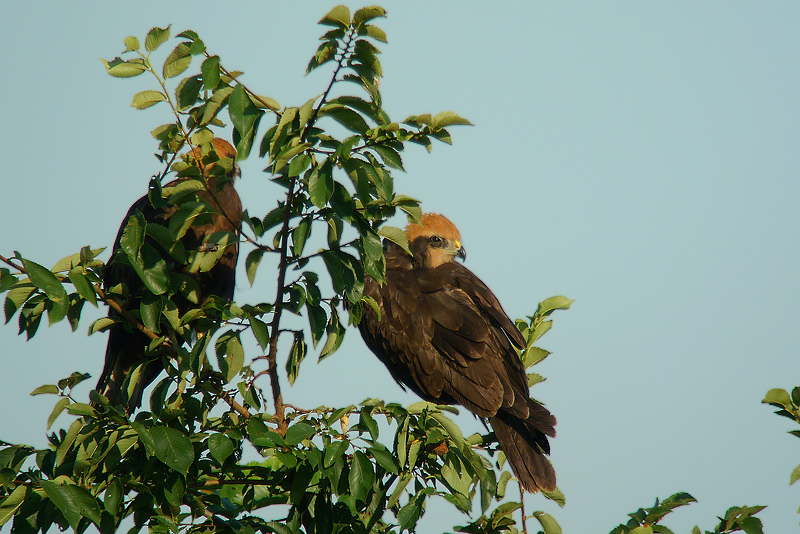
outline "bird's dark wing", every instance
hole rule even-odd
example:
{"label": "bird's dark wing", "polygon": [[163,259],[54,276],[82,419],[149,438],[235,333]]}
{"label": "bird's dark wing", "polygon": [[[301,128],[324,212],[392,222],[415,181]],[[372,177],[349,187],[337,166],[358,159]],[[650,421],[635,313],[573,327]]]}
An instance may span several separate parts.
{"label": "bird's dark wing", "polygon": [[517,476],[530,491],[555,488],[555,473],[543,454],[549,452],[548,436],[555,436],[555,419],[545,407],[530,398],[526,372],[514,346],[524,348],[525,340],[493,294],[481,280],[461,264],[447,263],[433,269],[413,269],[387,252],[387,272],[385,285],[380,286],[370,278],[366,279],[364,294],[376,299],[381,317],[366,307],[359,328],[367,345],[387,367],[395,379],[429,401],[446,404],[459,403],[478,416],[489,418]]}
{"label": "bird's dark wing", "polygon": [[389,368],[394,377],[424,398],[441,403],[458,402],[478,415],[491,417],[502,407],[515,406],[515,397],[522,393],[527,397],[527,385],[524,369],[513,347],[507,331],[520,333],[505,314],[494,296],[476,276],[459,264],[451,263],[432,269],[387,269],[386,284],[382,287],[369,278],[365,285],[365,295],[375,298],[381,313],[380,321],[372,311],[366,311],[359,326],[369,346]]}
{"label": "bird's dark wing", "polygon": [[[132,370],[146,359],[145,352],[151,340],[148,336],[121,321],[110,329],[104,368],[97,385],[96,390],[108,398],[112,405],[119,403],[121,386]],[[238,241],[234,238],[215,265],[208,271],[189,271],[186,266],[178,263],[151,237],[147,237],[145,242],[156,249],[167,262],[172,272],[180,272],[186,280],[196,285],[198,303],[192,303],[178,293],[172,296],[180,315],[212,295],[231,301],[235,287],[235,270],[238,257]],[[179,210],[175,204],[155,208],[145,195],[136,201],[129,209],[117,234],[111,258],[104,271],[104,285],[107,291],[120,284],[124,285],[129,296],[124,306],[129,309],[138,309],[144,286],[136,272],[128,263],[120,244],[128,220],[138,211],[147,223],[169,227],[170,218]],[[230,180],[217,190],[215,181],[210,184],[216,192],[213,196],[205,192],[198,193],[198,197],[209,205],[215,213],[208,223],[191,227],[180,241],[186,251],[196,250],[201,247],[212,248],[217,245],[208,240],[219,232],[238,233],[241,225],[242,211],[241,202]],[[150,361],[143,369],[141,375],[130,396],[127,411],[131,412],[140,405],[142,392],[158,375],[162,369],[160,361]],[[111,309],[108,316],[119,318],[119,314]],[[180,179],[169,183],[166,187],[176,186]]]}

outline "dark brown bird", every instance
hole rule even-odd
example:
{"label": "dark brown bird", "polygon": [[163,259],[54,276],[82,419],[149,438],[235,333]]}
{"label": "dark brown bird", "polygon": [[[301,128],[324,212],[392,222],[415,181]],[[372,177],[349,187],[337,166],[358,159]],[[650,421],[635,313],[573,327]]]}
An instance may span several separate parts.
{"label": "dark brown bird", "polygon": [[527,491],[554,490],[556,486],[555,471],[545,455],[550,452],[547,436],[554,437],[556,420],[548,410],[530,397],[526,371],[514,347],[525,348],[525,340],[489,288],[474,274],[454,259],[466,257],[457,228],[443,215],[424,214],[420,224],[411,224],[405,230],[412,256],[391,241],[383,240],[387,268],[385,285],[381,286],[369,276],[365,282],[364,295],[374,298],[380,311],[380,318],[369,306],[365,306],[359,329],[367,345],[386,366],[396,381],[408,387],[425,400],[440,404],[460,404],[481,418],[487,418],[515,474]]}
{"label": "dark brown bird", "polygon": [[[208,240],[217,232],[231,232],[238,235],[241,226],[242,214],[241,201],[232,184],[239,169],[233,163],[233,172],[224,176],[211,172],[213,162],[203,168],[203,177],[206,187],[197,193],[198,199],[208,205],[213,214],[201,224],[191,226],[180,240],[187,254],[197,250],[213,250],[218,244]],[[230,301],[233,297],[235,285],[235,270],[238,257],[238,239],[231,240],[215,265],[206,271],[175,261],[153,237],[148,235],[143,242],[158,251],[159,256],[170,266],[170,271],[183,273],[196,283],[197,303],[193,304],[178,292],[171,299],[177,306],[180,316],[202,303],[210,296],[214,295]],[[148,359],[145,352],[152,340],[122,320],[110,328],[104,368],[95,390],[109,399],[111,405],[122,404],[121,390],[125,380],[139,364]],[[143,295],[148,291],[121,248],[123,233],[130,217],[140,212],[146,222],[169,228],[171,219],[179,209],[174,203],[155,208],[145,195],[135,202],[128,211],[119,230],[110,260],[106,267],[103,280],[106,291],[122,283],[131,297],[122,305],[130,311],[137,312]],[[160,359],[149,359],[130,391],[126,409],[129,414],[141,405],[143,390],[164,370]],[[224,139],[213,138],[212,145],[219,159],[236,157],[235,149]],[[165,189],[186,182],[188,178],[179,178],[166,185]],[[199,150],[195,149],[194,158],[195,164],[201,167]],[[112,308],[108,317],[121,318]]]}

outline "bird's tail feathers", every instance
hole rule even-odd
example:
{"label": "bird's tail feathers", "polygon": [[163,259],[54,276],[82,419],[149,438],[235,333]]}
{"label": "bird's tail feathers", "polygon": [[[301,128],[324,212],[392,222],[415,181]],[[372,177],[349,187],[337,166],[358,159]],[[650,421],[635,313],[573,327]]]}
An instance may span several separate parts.
{"label": "bird's tail feathers", "polygon": [[536,492],[540,490],[552,491],[556,489],[556,477],[554,469],[545,455],[549,453],[549,443],[546,435],[555,436],[555,419],[545,408],[534,401],[530,401],[541,409],[531,409],[531,414],[527,420],[522,420],[505,411],[499,411],[490,421],[500,445],[514,473],[520,481],[524,489],[530,492]]}

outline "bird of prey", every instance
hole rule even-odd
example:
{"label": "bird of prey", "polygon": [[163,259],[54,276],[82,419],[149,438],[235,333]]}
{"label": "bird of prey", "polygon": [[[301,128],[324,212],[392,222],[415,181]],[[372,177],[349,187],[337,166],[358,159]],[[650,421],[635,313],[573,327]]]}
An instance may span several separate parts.
{"label": "bird of prey", "polygon": [[421,224],[411,224],[405,229],[411,255],[394,243],[384,239],[384,253],[386,260],[386,280],[382,286],[368,276],[365,281],[364,295],[375,299],[380,314],[365,305],[359,329],[366,344],[386,366],[395,380],[424,399],[439,404],[460,404],[479,417],[488,420],[516,476],[526,491],[555,490],[556,478],[552,465],[544,455],[550,452],[548,436],[554,437],[556,420],[546,408],[530,397],[525,367],[515,349],[525,347],[525,340],[489,288],[474,274],[455,259],[467,258],[457,229],[444,215],[426,214],[421,217]]}
{"label": "bird of prey", "polygon": [[[181,317],[192,307],[196,307],[211,295],[232,301],[235,285],[235,270],[238,257],[238,240],[233,238],[218,246],[224,247],[220,259],[208,270],[176,261],[154,235],[161,226],[163,236],[170,227],[170,221],[180,210],[178,205],[167,202],[156,208],[146,195],[130,206],[117,235],[111,258],[105,268],[103,282],[107,292],[121,283],[130,296],[122,306],[135,314],[139,311],[142,298],[147,296],[148,290],[121,247],[124,232],[130,218],[136,216],[148,223],[147,235],[142,246],[157,252],[158,259],[166,262],[173,279],[177,277],[172,273],[182,273],[184,281],[193,286],[195,298],[193,303],[183,294],[177,292],[171,297]],[[104,367],[95,390],[108,398],[112,406],[122,403],[121,390],[125,380],[137,366],[145,362],[137,381],[128,387],[129,399],[125,408],[129,414],[141,405],[143,390],[164,370],[160,359],[147,358],[146,351],[152,339],[122,319],[110,328]],[[194,251],[214,251],[219,244],[208,240],[218,232],[228,232],[238,235],[241,226],[242,214],[241,202],[233,183],[239,168],[230,160],[233,171],[229,173],[211,172],[213,162],[203,166],[199,149],[195,148],[193,154],[194,165],[202,168],[202,181],[194,181],[205,186],[196,193],[195,199],[205,204],[211,215],[189,227],[180,242],[188,257]],[[229,158],[235,160],[236,151],[227,141],[214,137],[212,144],[218,159]],[[164,186],[165,192],[191,179],[183,176]],[[120,314],[112,309],[108,316],[120,320]]]}

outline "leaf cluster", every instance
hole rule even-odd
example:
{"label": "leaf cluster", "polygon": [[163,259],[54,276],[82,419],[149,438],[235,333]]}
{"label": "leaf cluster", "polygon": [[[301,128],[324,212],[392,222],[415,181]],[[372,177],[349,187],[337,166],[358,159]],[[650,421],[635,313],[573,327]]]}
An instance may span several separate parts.
{"label": "leaf cluster", "polygon": [[[477,505],[482,516],[463,528],[495,533],[515,528],[510,515],[522,503],[506,503],[492,511],[491,505],[504,499],[511,473],[498,471],[505,461],[490,434],[465,437],[446,413],[454,409],[420,402],[407,408],[373,399],[359,406],[305,410],[284,404],[278,372],[282,367],[291,385],[311,347],[324,359],[339,349],[348,324],[359,322],[362,306],[375,304],[362,296],[366,275],[382,281],[385,275],[382,238],[408,249],[403,231],[383,224],[398,211],[417,222],[421,214],[417,200],[395,192],[393,171],[403,170],[402,154],[408,141],[431,150],[434,140],[450,143],[449,126],[470,124],[453,112],[415,115],[395,123],[383,107],[378,81],[383,74],[378,46],[387,36],[374,22],[386,14],[379,6],[354,11],[338,5],[319,21],[328,28],[308,66],[309,73],[326,65],[333,70],[323,93],[293,108],[256,93],[242,83],[243,72],[227,69],[193,30],[181,32],[158,69],[155,56],[171,38],[171,27],[151,29],[143,40],[128,36],[122,56],[103,62],[110,76],[124,78],[150,74],[157,86],[134,95],[131,106],[141,109],[169,106],[176,121],[152,130],[164,170],[150,180],[146,201],[132,208],[119,235],[119,247],[107,264],[96,258],[104,249],[85,248],[48,269],[15,252],[0,272],[0,291],[6,292],[6,320],[19,315],[20,331],[33,338],[44,313],[52,324],[67,317],[75,330],[83,303],[107,303],[113,313],[90,326],[90,334],[114,325],[143,332],[150,338],[149,357],[160,359],[165,373],[152,389],[147,408],[132,416],[93,391],[91,405],[73,397],[73,389],[89,377],[82,372],[33,392],[57,396],[47,427],[65,412],[74,417],[68,428],[51,433],[49,446],[41,450],[10,444],[0,445],[0,525],[12,520],[12,532],[44,532],[53,525],[81,532],[92,526],[103,532],[115,532],[125,518],[156,532],[367,532],[414,531],[430,497],[440,497],[467,514]],[[211,201],[223,181],[235,175],[235,162],[216,155],[211,142],[227,111],[239,161],[254,152],[267,161],[265,176],[285,190],[272,207],[250,206],[239,234],[214,235],[195,248],[186,240],[193,227],[224,214]],[[237,242],[248,248],[244,266],[251,286],[267,255],[278,261],[274,301],[239,305],[213,297],[201,303],[191,273],[210,271],[226,248]],[[549,313],[570,304],[564,299],[544,303],[525,325],[529,345],[523,355],[528,367],[544,359],[533,344],[549,328],[541,325]],[[102,286],[108,272],[121,267],[134,272],[137,287]],[[145,213],[165,206],[173,213],[168,222],[152,221]],[[246,358],[244,335],[252,335],[261,352]],[[278,338],[285,333],[293,339],[287,354],[278,354]],[[141,366],[127,379],[122,397],[133,392]],[[241,463],[244,450],[257,450],[260,461]],[[295,316],[305,316],[307,326],[287,327]],[[540,523],[558,526],[553,519],[539,512]],[[268,375],[271,400],[259,378]],[[549,495],[563,504],[563,494]]]}

